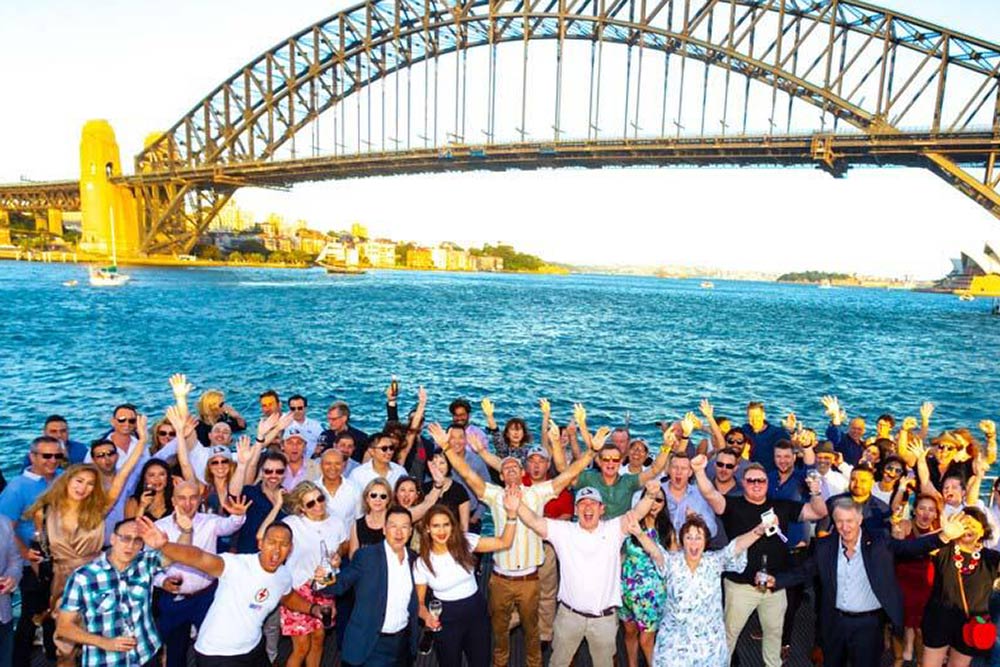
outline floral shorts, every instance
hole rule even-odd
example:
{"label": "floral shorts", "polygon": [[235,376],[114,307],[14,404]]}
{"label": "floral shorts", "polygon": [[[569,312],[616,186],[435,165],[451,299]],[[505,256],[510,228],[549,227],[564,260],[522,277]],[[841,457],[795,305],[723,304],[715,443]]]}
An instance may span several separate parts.
{"label": "floral shorts", "polygon": [[[310,634],[322,628],[322,621],[314,616],[293,611],[282,605],[279,609],[280,613],[281,633],[285,636],[302,636]],[[313,592],[309,581],[294,590],[302,597],[309,602],[316,602],[317,598]]]}

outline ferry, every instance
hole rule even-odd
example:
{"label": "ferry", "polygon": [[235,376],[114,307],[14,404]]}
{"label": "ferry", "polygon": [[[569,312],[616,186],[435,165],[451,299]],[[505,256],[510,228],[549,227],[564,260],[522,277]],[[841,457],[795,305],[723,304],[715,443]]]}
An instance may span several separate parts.
{"label": "ferry", "polygon": [[703,289],[713,289],[715,286],[713,282],[709,281],[704,281],[700,283],[700,287]]}

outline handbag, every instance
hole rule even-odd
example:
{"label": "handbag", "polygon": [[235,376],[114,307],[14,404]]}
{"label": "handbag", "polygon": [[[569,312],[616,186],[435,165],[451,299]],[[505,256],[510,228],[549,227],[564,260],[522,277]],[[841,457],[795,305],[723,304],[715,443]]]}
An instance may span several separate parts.
{"label": "handbag", "polygon": [[967,619],[962,628],[962,640],[968,646],[980,650],[989,650],[994,646],[997,636],[996,626],[989,617],[980,615],[970,616],[966,597],[961,569],[956,568],[960,594],[965,614]]}

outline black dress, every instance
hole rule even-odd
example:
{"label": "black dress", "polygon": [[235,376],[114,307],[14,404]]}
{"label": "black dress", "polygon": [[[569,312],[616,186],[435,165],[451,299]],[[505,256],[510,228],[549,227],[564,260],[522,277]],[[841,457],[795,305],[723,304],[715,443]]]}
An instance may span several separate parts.
{"label": "black dress", "polygon": [[384,529],[373,529],[368,526],[364,516],[356,520],[356,530],[360,547],[377,544],[384,540]]}
{"label": "black dress", "polygon": [[[966,655],[986,657],[990,654],[990,650],[979,650],[966,644],[962,637],[962,628],[968,618],[963,607],[958,581],[961,575],[970,616],[989,617],[989,599],[993,589],[993,582],[1000,573],[1000,553],[991,549],[981,548],[981,561],[972,572],[963,576],[955,565],[954,555],[957,548],[956,544],[948,544],[940,549],[932,558],[935,571],[931,595],[923,615],[922,628],[924,645],[931,648],[950,646]],[[972,556],[963,552],[964,559],[967,564]]]}

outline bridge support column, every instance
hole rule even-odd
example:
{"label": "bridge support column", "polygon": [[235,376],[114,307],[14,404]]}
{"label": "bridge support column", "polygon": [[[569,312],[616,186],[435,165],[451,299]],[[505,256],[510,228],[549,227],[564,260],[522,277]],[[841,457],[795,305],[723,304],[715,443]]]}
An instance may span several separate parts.
{"label": "bridge support column", "polygon": [[0,246],[11,245],[10,226],[10,219],[8,211],[0,209]]}
{"label": "bridge support column", "polygon": [[49,208],[47,212],[47,231],[54,236],[63,237],[63,212],[59,209]]}
{"label": "bridge support column", "polygon": [[91,120],[83,127],[80,150],[81,177],[80,186],[82,224],[81,249],[87,252],[109,255],[112,250],[112,219],[114,224],[114,246],[119,257],[137,254],[141,243],[135,198],[129,187],[111,182],[113,178],[121,176],[120,154],[113,129],[106,120]]}

